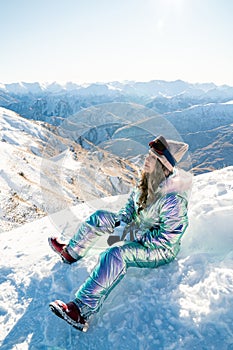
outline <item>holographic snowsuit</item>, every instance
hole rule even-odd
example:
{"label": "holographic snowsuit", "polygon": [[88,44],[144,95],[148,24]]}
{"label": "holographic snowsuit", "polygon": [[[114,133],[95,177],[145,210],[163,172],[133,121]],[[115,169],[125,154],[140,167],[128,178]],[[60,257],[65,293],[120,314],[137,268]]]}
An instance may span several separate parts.
{"label": "holographic snowsuit", "polygon": [[85,221],[70,241],[67,248],[69,253],[76,259],[84,257],[87,252],[101,235],[114,233],[116,222],[122,222],[126,224],[129,229],[133,229],[135,239],[132,241],[126,241],[119,245],[112,246],[100,254],[99,262],[85,282],[77,291],[75,301],[79,307],[84,317],[88,318],[94,313],[98,311],[104,300],[115,286],[124,276],[128,267],[154,268],[172,261],[178,253],[180,248],[180,240],[188,225],[187,208],[187,191],[190,187],[191,178],[189,173],[175,169],[174,173],[167,178],[159,187],[156,197],[156,201],[140,212],[140,215],[137,215],[139,191],[136,187],[132,192],[125,206],[117,213],[102,210],[98,210]]}

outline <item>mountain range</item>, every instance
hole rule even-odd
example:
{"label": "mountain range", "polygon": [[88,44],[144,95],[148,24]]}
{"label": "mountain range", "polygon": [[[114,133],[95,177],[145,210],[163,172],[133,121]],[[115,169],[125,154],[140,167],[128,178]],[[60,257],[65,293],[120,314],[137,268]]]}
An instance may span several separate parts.
{"label": "mountain range", "polygon": [[[57,130],[83,147],[90,149],[90,142],[95,145],[100,145],[110,151],[116,152],[118,156],[123,154],[128,158],[132,158],[140,149],[145,150],[149,139],[160,132],[169,137],[174,137],[174,129],[177,137],[181,138],[190,145],[190,158],[189,167],[192,167],[195,173],[199,174],[233,164],[232,140],[233,132],[232,128],[233,122],[233,87],[225,85],[219,86],[212,83],[192,84],[181,80],[171,81],[154,80],[149,82],[135,82],[131,81],[121,82],[98,83],[79,85],[71,82],[63,85],[56,83],[49,84],[33,83],[22,83],[0,84],[0,106],[16,112],[25,118],[45,122],[47,126],[57,127]],[[132,144],[132,136],[137,140],[137,146],[132,147],[132,152],[126,149],[126,140],[130,138]],[[75,137],[71,131],[68,123],[72,123],[72,131],[76,130]],[[120,135],[124,134],[124,138],[119,139]],[[145,120],[148,129],[145,131]]]}
{"label": "mountain range", "polygon": [[162,81],[152,81],[147,83],[133,82],[115,82],[104,84],[93,84],[82,86],[72,83],[66,85],[30,83],[0,84],[0,110],[1,174],[1,227],[5,230],[49,213],[58,211],[69,205],[117,194],[127,193],[138,177],[138,172],[148,149],[148,143],[155,135],[162,134],[166,137],[186,141],[189,145],[189,152],[179,165],[198,174],[222,168],[233,164],[233,88],[228,86],[217,86],[213,84],[192,84],[181,81],[168,82]]}
{"label": "mountain range", "polygon": [[118,102],[129,102],[141,104],[148,108],[152,108],[158,113],[163,113],[186,109],[186,108],[197,105],[204,105],[208,103],[215,103],[226,102],[233,99],[233,87],[225,85],[221,86],[217,86],[213,83],[193,84],[180,80],[168,82],[168,81],[155,80],[148,82],[135,82],[131,81],[123,82],[96,83],[83,85],[79,85],[71,82],[62,85],[55,82],[51,84],[33,83],[25,83],[0,84],[0,106],[13,110],[27,118],[43,120],[50,122],[50,117],[58,117],[55,123],[59,123],[59,118],[65,118],[70,116],[85,108],[103,103]]}

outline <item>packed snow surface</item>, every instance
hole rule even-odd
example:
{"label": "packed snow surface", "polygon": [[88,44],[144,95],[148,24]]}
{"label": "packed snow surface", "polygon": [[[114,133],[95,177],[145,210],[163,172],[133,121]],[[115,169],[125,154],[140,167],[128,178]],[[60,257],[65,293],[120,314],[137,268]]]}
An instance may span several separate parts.
{"label": "packed snow surface", "polygon": [[101,201],[77,205],[64,212],[29,223],[11,231],[0,233],[2,250],[0,262],[0,345],[2,350],[48,349],[55,350],[98,349],[183,350],[233,350],[233,344],[233,171],[233,167],[228,167],[223,169],[195,177],[189,208],[190,224],[183,239],[181,252],[176,260],[170,264],[156,269],[129,269],[126,276],[112,292],[105,302],[103,307],[93,320],[87,333],[81,333],[50,312],[48,303],[58,298],[65,301],[72,300],[77,289],[97,262],[98,254],[106,247],[104,239],[81,261],[70,266],[62,263],[46,242],[49,235],[57,235],[65,239],[69,238],[82,220],[95,209],[106,207],[111,210],[117,210],[124,202],[125,196],[107,198]]}

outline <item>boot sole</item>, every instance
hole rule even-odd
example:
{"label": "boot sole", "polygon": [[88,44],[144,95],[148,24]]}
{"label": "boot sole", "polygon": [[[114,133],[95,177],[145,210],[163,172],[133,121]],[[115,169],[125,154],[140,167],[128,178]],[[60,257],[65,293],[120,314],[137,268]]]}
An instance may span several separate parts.
{"label": "boot sole", "polygon": [[55,315],[64,320],[73,327],[78,330],[82,332],[87,332],[89,326],[87,322],[84,324],[83,324],[76,322],[68,316],[58,304],[54,302],[53,302],[49,304],[50,309]]}

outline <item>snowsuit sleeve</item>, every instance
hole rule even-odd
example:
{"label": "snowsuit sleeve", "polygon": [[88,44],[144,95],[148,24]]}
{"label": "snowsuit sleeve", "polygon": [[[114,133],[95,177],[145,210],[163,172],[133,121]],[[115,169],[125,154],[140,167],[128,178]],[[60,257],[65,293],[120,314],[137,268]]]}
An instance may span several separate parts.
{"label": "snowsuit sleeve", "polygon": [[180,195],[173,193],[166,195],[160,199],[159,207],[158,212],[158,221],[148,230],[144,232],[139,240],[142,244],[151,248],[160,248],[171,249],[178,244],[180,240],[188,225],[187,206],[187,200]]}
{"label": "snowsuit sleeve", "polygon": [[137,216],[136,212],[135,201],[135,190],[133,190],[130,195],[124,207],[120,209],[120,210],[117,215],[118,221],[121,221],[127,224],[131,223],[135,218]]}

